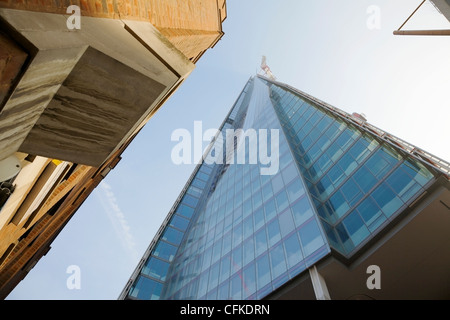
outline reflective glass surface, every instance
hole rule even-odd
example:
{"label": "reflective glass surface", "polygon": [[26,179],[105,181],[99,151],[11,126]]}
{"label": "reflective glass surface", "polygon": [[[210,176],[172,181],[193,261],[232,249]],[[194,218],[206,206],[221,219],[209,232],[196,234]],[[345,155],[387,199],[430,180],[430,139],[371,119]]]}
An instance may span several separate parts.
{"label": "reflective glass surface", "polygon": [[424,191],[427,184],[434,180],[432,172],[419,162],[393,148],[389,144],[357,127],[356,125],[342,119],[328,110],[279,86],[270,83],[271,97],[290,146],[294,153],[300,170],[318,213],[329,242],[332,247],[346,256],[350,256],[363,244],[376,234]]}
{"label": "reflective glass surface", "polygon": [[[151,246],[150,253],[140,268],[127,295],[133,299],[235,299],[261,299],[310,267],[331,252],[331,247],[348,259],[357,252],[423,193],[436,178],[431,169],[361,127],[282,85],[277,85],[256,77],[248,82],[221,128],[221,133],[225,136],[228,129],[242,129],[244,134],[233,141],[230,148],[223,140],[223,162],[199,165]],[[238,149],[242,145],[249,146],[252,140],[250,130],[254,130],[256,140],[267,139],[269,151],[272,145],[279,150],[279,170],[273,175],[260,174],[268,165],[253,160],[251,148]],[[278,130],[279,141],[271,141],[273,129]],[[245,156],[245,163],[239,162],[239,156]],[[267,134],[260,134],[266,128]]]}

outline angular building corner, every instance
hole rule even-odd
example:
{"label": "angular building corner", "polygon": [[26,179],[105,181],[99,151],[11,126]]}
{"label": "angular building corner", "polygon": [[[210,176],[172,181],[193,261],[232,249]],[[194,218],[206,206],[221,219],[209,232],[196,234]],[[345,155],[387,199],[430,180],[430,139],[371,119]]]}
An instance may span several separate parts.
{"label": "angular building corner", "polygon": [[[450,252],[450,164],[372,125],[357,114],[349,114],[290,86],[258,75],[249,80],[220,128],[222,135],[228,130],[268,129],[279,130],[279,172],[273,175],[261,175],[264,164],[233,164],[229,160],[246,141],[245,134],[231,145],[234,150],[226,150],[222,161],[217,161],[217,138],[205,155],[205,161],[198,165],[120,295],[118,299],[145,300],[339,299],[450,299]],[[250,148],[243,148],[248,157]]]}
{"label": "angular building corner", "polygon": [[[93,190],[121,159],[121,154],[148,121],[191,73],[196,63],[207,50],[215,46],[224,34],[222,24],[227,14],[225,0],[208,0],[199,2],[194,0],[145,0],[71,1],[79,10],[80,16],[74,17],[75,11],[68,10],[63,1],[8,1],[0,1],[0,263],[0,298],[5,298],[50,248],[50,244]],[[69,25],[72,18],[79,19],[79,26]]]}

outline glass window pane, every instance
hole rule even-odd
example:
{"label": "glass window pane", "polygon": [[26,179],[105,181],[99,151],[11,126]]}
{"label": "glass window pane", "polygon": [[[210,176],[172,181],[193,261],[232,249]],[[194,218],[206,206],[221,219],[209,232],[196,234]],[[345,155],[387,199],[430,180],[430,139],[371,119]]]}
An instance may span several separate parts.
{"label": "glass window pane", "polygon": [[354,248],[354,246],[349,236],[342,223],[341,223],[336,226],[336,230],[343,246],[347,253],[351,252]]}
{"label": "glass window pane", "polygon": [[265,204],[264,209],[265,209],[266,221],[269,221],[274,218],[277,214],[276,205],[275,206],[275,201],[276,200],[272,199]]}
{"label": "glass window pane", "polygon": [[235,247],[241,243],[243,239],[243,231],[241,222],[238,226],[234,227],[233,232],[233,247]]}
{"label": "glass window pane", "polygon": [[243,253],[242,246],[239,246],[232,251],[231,262],[231,271],[232,273],[237,272],[242,268],[243,264],[242,255]]}
{"label": "glass window pane", "polygon": [[153,253],[153,255],[160,258],[170,262],[174,259],[177,249],[177,247],[171,245],[163,241],[159,241]]}
{"label": "glass window pane", "polygon": [[219,281],[220,283],[226,280],[230,275],[231,259],[229,254],[228,256],[226,256],[221,260],[220,267],[220,274]]}
{"label": "glass window pane", "polygon": [[350,214],[343,220],[343,224],[344,224],[355,246],[359,245],[362,241],[366,239],[370,234],[370,233],[359,215],[356,211],[355,211]]}
{"label": "glass window pane", "polygon": [[272,278],[274,279],[281,275],[285,272],[287,271],[287,267],[284,252],[283,246],[280,244],[272,249],[270,252],[270,256],[272,269]]}
{"label": "glass window pane", "polygon": [[304,252],[305,256],[307,256],[313,253],[322,246],[324,245],[324,241],[321,233],[316,221],[312,220],[300,229],[299,232],[300,237]]}
{"label": "glass window pane", "polygon": [[[417,192],[420,188],[419,184],[413,179],[401,168],[401,167],[397,169],[388,177],[386,181],[399,196],[402,197],[404,196],[406,192],[410,190],[411,187],[415,186],[414,190]],[[408,192],[408,195],[412,193]],[[404,200],[409,200],[409,198],[408,198]]]}
{"label": "glass window pane", "polygon": [[281,235],[279,226],[278,219],[276,219],[267,225],[267,229],[269,240],[269,246],[273,246],[274,245],[280,240],[281,240]]}
{"label": "glass window pane", "polygon": [[363,166],[354,174],[354,178],[358,185],[360,186],[364,193],[368,193],[375,185],[378,181],[377,180],[370,172],[366,167],[367,166]]}
{"label": "glass window pane", "polygon": [[283,189],[276,197],[277,206],[278,208],[278,212],[280,212],[287,208],[289,204],[287,196],[285,191]]}
{"label": "glass window pane", "polygon": [[382,215],[381,211],[374,201],[373,201],[371,197],[370,197],[366,199],[365,199],[357,208],[361,216],[367,225],[369,225]]}
{"label": "glass window pane", "polygon": [[230,232],[224,236],[223,241],[222,254],[226,254],[231,251],[232,245],[232,233]]}
{"label": "glass window pane", "polygon": [[303,254],[301,250],[299,241],[296,233],[292,235],[283,242],[284,244],[286,254],[287,258],[288,266],[290,269],[303,260]]}
{"label": "glass window pane", "polygon": [[433,174],[421,164],[418,162],[411,160],[406,160],[402,166],[421,186],[425,186],[425,185],[434,178]]}
{"label": "glass window pane", "polygon": [[347,200],[350,206],[353,206],[363,195],[358,187],[352,178],[351,178],[341,187],[341,191]]}
{"label": "glass window pane", "polygon": [[182,204],[178,207],[177,212],[177,213],[184,217],[188,218],[189,219],[191,218],[194,212],[194,209],[185,205]]}
{"label": "glass window pane", "polygon": [[384,151],[380,149],[369,159],[366,165],[378,179],[380,179],[389,171],[391,167],[388,161],[383,157]]}
{"label": "glass window pane", "polygon": [[242,300],[242,287],[243,289],[242,282],[243,282],[242,275],[240,274],[236,274],[236,275],[232,277],[231,282],[230,293],[230,297],[234,300]]}
{"label": "glass window pane", "polygon": [[329,203],[333,209],[338,218],[342,217],[350,208],[348,204],[340,191],[338,191],[330,198]]}
{"label": "glass window pane", "polygon": [[[282,171],[282,177],[286,184],[293,180],[293,179],[298,177],[298,172],[295,163],[291,163],[289,166]],[[288,153],[289,157],[291,157],[291,155],[292,154]]]}
{"label": "glass window pane", "polygon": [[218,300],[227,300],[229,297],[229,282],[227,281],[219,286],[218,293]]}
{"label": "glass window pane", "polygon": [[209,291],[217,287],[219,279],[219,272],[220,264],[218,263],[211,267],[209,276],[208,291]]}
{"label": "glass window pane", "polygon": [[255,226],[254,230],[256,231],[260,229],[265,224],[264,211],[262,207],[255,211],[254,216],[254,220]]}
{"label": "glass window pane", "polygon": [[265,252],[267,249],[267,240],[265,227],[255,234],[256,253],[256,256],[258,256]]}
{"label": "glass window pane", "polygon": [[173,244],[178,245],[180,244],[184,234],[183,232],[176,230],[168,226],[162,236],[162,238],[163,240]]}
{"label": "glass window pane", "polygon": [[386,216],[390,217],[393,214],[401,207],[403,203],[387,185],[383,183],[371,194],[375,200]]}
{"label": "glass window pane", "polygon": [[293,231],[295,227],[294,223],[290,209],[287,210],[279,215],[280,230],[281,230],[282,237],[284,237],[288,235],[289,233]]}
{"label": "glass window pane", "polygon": [[284,186],[284,184],[282,178],[280,174],[278,174],[272,179],[272,183],[273,191],[274,193],[278,193]]}
{"label": "glass window pane", "polygon": [[206,249],[203,255],[202,267],[202,271],[204,271],[211,266],[212,248],[213,247],[208,247],[210,248]]}
{"label": "glass window pane", "polygon": [[290,202],[291,203],[292,203],[297,199],[301,197],[301,196],[305,194],[305,190],[302,184],[299,179],[296,179],[286,188]]}
{"label": "glass window pane", "polygon": [[187,231],[186,230],[189,224],[189,220],[185,219],[178,215],[174,215],[171,220],[170,226],[174,227],[183,231]]}
{"label": "glass window pane", "polygon": [[266,201],[270,199],[273,195],[272,188],[272,184],[270,183],[268,183],[262,188],[262,192],[264,201]]}
{"label": "glass window pane", "polygon": [[245,219],[243,225],[244,235],[244,239],[246,239],[252,235],[253,233],[253,218],[254,217],[250,216],[249,217]]}
{"label": "glass window pane", "polygon": [[305,196],[296,203],[291,207],[295,223],[296,226],[299,227],[309,219],[313,216],[313,211],[309,201],[307,197]]}
{"label": "glass window pane", "polygon": [[243,250],[244,258],[243,256],[244,266],[249,263],[249,262],[254,260],[255,256],[255,250],[253,237],[250,237],[249,239],[244,242]]}
{"label": "glass window pane", "polygon": [[143,274],[151,277],[157,280],[165,281],[170,264],[156,258],[153,257],[149,260],[148,260],[142,271]]}
{"label": "glass window pane", "polygon": [[159,299],[161,293],[162,285],[159,283],[153,280],[140,276],[136,286],[131,295],[139,299],[144,300],[155,300]]}
{"label": "glass window pane", "polygon": [[244,294],[243,298],[246,299],[250,296],[256,292],[256,278],[255,265],[253,261],[250,265],[245,268],[243,274]]}
{"label": "glass window pane", "polygon": [[271,279],[269,260],[267,253],[260,258],[258,259],[256,263],[257,275],[257,289],[259,290],[263,288],[265,286],[270,283]]}

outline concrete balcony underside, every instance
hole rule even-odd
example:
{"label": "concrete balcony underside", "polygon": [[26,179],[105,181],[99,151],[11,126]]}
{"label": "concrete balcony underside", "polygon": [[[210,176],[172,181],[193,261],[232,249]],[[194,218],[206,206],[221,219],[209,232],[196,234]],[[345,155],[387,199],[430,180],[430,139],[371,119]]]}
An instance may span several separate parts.
{"label": "concrete balcony underside", "polygon": [[30,54],[30,60],[20,79],[10,91],[9,97],[0,107],[0,160],[18,151],[91,166],[98,167],[139,129],[193,69],[194,65],[148,22],[128,21],[83,17],[80,30],[68,30],[66,25],[67,17],[63,15],[22,11],[1,8],[2,28],[8,30],[26,49]]}

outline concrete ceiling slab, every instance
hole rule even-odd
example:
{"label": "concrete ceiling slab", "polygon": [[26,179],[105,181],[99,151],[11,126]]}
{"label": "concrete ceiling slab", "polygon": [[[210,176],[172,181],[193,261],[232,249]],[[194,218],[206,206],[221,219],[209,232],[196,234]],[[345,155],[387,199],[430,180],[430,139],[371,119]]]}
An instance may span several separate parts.
{"label": "concrete ceiling slab", "polygon": [[100,166],[153,103],[167,87],[93,48],[88,48],[68,76],[25,139],[19,150],[22,152],[55,158],[96,167]]}

